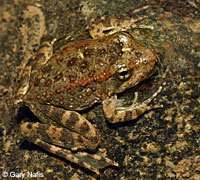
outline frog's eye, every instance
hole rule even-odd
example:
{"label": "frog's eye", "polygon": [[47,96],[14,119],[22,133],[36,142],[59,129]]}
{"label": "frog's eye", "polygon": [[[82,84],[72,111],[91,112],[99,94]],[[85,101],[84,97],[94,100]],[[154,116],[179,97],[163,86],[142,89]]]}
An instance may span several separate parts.
{"label": "frog's eye", "polygon": [[147,59],[143,59],[143,63],[144,65],[148,64],[148,60]]}
{"label": "frog's eye", "polygon": [[123,67],[119,68],[116,72],[116,77],[120,80],[124,81],[128,79],[129,79],[132,74],[132,69],[127,67]]}

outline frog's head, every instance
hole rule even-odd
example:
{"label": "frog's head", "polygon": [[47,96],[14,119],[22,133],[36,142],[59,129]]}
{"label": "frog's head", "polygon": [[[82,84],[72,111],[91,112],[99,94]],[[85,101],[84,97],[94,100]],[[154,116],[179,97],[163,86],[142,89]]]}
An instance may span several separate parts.
{"label": "frog's head", "polygon": [[115,72],[113,78],[115,75],[116,81],[117,79],[120,83],[117,84],[119,85],[116,89],[114,93],[118,93],[123,91],[128,88],[132,87],[136,85],[143,80],[149,77],[153,70],[156,62],[156,55],[150,48],[139,43],[134,40],[132,36],[124,32],[120,32],[115,34],[118,39],[118,42],[120,42],[121,49],[122,53],[121,52],[121,57],[115,62],[113,67]]}

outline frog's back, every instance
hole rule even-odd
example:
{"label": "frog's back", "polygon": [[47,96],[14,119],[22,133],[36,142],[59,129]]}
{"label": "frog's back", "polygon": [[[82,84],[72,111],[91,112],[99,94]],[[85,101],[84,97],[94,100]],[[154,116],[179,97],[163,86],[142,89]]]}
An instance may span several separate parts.
{"label": "frog's back", "polygon": [[[132,57],[132,52],[138,47],[130,47],[126,44],[130,43],[125,41],[125,42],[119,40],[119,36],[125,36],[125,34],[118,33],[95,40],[89,40],[76,42],[61,48],[61,49],[54,54],[44,65],[36,65],[31,73],[29,89],[24,98],[27,101],[37,102],[47,104],[51,104],[55,106],[60,106],[66,109],[79,110],[92,106],[94,103],[99,102],[108,97],[116,91],[116,88],[120,87],[125,81],[116,78],[116,70],[122,66],[138,66],[138,62],[135,62],[136,57]],[[137,76],[133,82],[125,86],[132,86],[138,83]],[[138,56],[134,52],[134,56]],[[123,87],[122,90],[126,88],[128,87]],[[126,36],[130,39],[129,35]],[[126,46],[124,48],[124,42]],[[133,44],[129,45],[133,46]]]}
{"label": "frog's back", "polygon": [[26,96],[27,99],[34,101],[38,101],[41,103],[49,103],[56,106],[61,106],[67,109],[82,109],[86,108],[99,101],[106,96],[107,93],[104,87],[101,86],[103,81],[105,81],[111,76],[110,71],[110,64],[113,64],[112,60],[115,60],[120,57],[121,48],[119,43],[112,44],[108,44],[111,37],[105,37],[99,40],[93,40],[81,41],[73,43],[63,48],[51,57],[45,64],[40,67],[36,66],[31,75],[30,88]]}

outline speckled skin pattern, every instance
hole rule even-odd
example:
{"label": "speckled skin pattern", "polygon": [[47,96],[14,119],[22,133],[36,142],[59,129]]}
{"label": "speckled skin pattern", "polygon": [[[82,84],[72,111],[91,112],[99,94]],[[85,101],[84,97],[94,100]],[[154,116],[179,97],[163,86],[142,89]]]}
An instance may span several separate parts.
{"label": "speckled skin pattern", "polygon": [[[98,102],[102,102],[104,113],[108,121],[115,123],[135,119],[146,111],[157,107],[151,107],[147,105],[161,91],[161,87],[148,99],[140,104],[134,103],[128,107],[122,107],[121,103],[117,99],[116,95],[126,89],[134,86],[150,75],[153,69],[156,61],[156,55],[150,48],[138,43],[128,34],[124,32],[118,32],[111,35],[89,40],[79,41],[62,46],[53,53],[52,44],[44,43],[36,54],[27,62],[23,71],[18,92],[18,102],[22,102],[45,124],[39,123],[22,123],[21,128],[23,136],[36,144],[53,153],[98,173],[100,169],[110,165],[118,166],[117,163],[105,157],[88,153],[76,151],[85,149],[94,151],[98,146],[100,138],[98,132],[88,120],[75,111],[85,109]],[[94,162],[90,164],[92,158]]]}

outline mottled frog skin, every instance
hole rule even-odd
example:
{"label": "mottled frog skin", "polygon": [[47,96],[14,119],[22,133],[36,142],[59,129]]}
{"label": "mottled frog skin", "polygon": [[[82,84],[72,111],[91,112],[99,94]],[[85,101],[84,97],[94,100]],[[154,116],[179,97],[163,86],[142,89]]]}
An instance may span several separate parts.
{"label": "mottled frog skin", "polygon": [[111,35],[72,43],[62,46],[53,53],[53,44],[45,42],[38,51],[27,63],[23,71],[17,95],[18,98],[17,103],[21,102],[31,110],[38,118],[43,123],[33,123],[29,122],[21,124],[21,129],[22,135],[30,141],[42,147],[50,152],[58,155],[72,162],[76,163],[97,173],[103,168],[109,165],[119,166],[118,164],[102,155],[84,152],[84,150],[97,152],[100,139],[98,132],[88,120],[75,111],[83,110],[90,107],[97,102],[102,103],[105,116],[109,122],[114,123],[127,121],[135,119],[146,111],[161,106],[147,106],[154,97],[161,91],[161,87],[148,99],[141,103],[133,103],[131,106],[123,107],[120,100],[115,96],[126,89],[134,86],[149,76],[154,68],[156,60],[156,54],[149,48],[135,41],[132,36],[125,32],[118,32]]}

